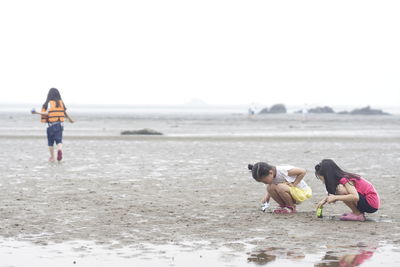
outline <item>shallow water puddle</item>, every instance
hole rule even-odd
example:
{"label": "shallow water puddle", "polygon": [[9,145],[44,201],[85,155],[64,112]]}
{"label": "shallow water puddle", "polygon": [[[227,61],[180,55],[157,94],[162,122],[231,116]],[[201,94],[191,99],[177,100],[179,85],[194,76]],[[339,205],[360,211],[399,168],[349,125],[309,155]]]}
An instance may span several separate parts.
{"label": "shallow water puddle", "polygon": [[342,247],[326,249],[318,253],[312,254],[304,254],[300,248],[292,249],[274,247],[242,253],[233,251],[225,247],[218,249],[204,249],[200,243],[191,243],[176,245],[164,245],[160,246],[150,245],[120,246],[118,242],[103,247],[90,242],[72,242],[39,246],[28,242],[12,241],[1,241],[0,246],[1,266],[38,266],[42,267],[51,266],[145,266],[186,266],[260,266],[264,265],[285,267],[292,266],[400,266],[400,248],[392,245],[383,245],[377,248],[363,247],[344,248]]}
{"label": "shallow water puddle", "polygon": [[256,264],[256,265],[281,266],[328,266],[332,267],[336,266],[340,267],[353,266],[400,266],[400,248],[392,245],[384,245],[377,248],[364,246],[360,247],[339,247],[326,249],[326,252],[322,252],[313,254],[303,254],[300,249],[296,249],[292,250],[280,248],[268,248],[264,250],[259,250],[249,254],[248,261]]}

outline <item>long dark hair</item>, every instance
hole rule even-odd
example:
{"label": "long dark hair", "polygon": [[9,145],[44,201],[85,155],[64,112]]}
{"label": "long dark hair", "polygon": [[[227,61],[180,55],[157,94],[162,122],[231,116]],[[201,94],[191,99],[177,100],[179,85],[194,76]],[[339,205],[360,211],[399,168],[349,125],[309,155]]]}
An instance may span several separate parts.
{"label": "long dark hair", "polygon": [[56,103],[56,107],[60,107],[60,101],[62,101],[61,96],[57,88],[51,88],[48,93],[47,98],[45,102],[42,107],[43,107],[43,109],[47,110],[48,106],[48,103],[52,100],[54,100]]}
{"label": "long dark hair", "polygon": [[360,179],[360,176],[356,174],[343,171],[333,160],[329,159],[323,159],[320,163],[315,166],[315,175],[318,176],[323,176],[325,181],[325,187],[329,194],[336,194],[336,190],[337,186],[338,185],[341,178],[348,178],[348,179],[352,178],[356,179]]}
{"label": "long dark hair", "polygon": [[252,173],[252,177],[256,180],[258,181],[263,177],[268,175],[270,170],[271,170],[275,167],[265,162],[258,162],[253,165],[252,164],[248,164],[248,168]]}

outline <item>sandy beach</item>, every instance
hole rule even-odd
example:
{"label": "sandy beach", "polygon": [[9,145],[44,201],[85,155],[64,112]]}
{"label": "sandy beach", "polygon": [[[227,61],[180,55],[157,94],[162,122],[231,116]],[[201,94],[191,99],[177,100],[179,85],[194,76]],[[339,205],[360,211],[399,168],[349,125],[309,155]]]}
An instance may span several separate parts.
{"label": "sandy beach", "polygon": [[[2,239],[28,243],[41,247],[72,242],[84,242],[105,247],[109,252],[128,247],[130,251],[122,256],[132,258],[147,256],[149,265],[156,258],[166,256],[145,248],[149,245],[160,246],[171,245],[196,251],[228,249],[224,253],[248,258],[242,265],[267,263],[281,257],[293,260],[317,253],[323,255],[328,251],[342,253],[367,247],[375,249],[387,245],[393,246],[393,254],[399,256],[400,234],[400,203],[398,199],[400,152],[400,116],[366,116],[314,115],[303,122],[298,114],[270,115],[249,120],[245,115],[232,114],[213,116],[155,116],[83,115],[75,114],[76,124],[66,124],[64,134],[64,160],[60,163],[49,163],[44,128],[31,115],[1,113],[0,118],[0,199],[0,235]],[[367,222],[343,222],[338,220],[340,214],[348,210],[342,203],[325,206],[323,220],[315,217],[315,205],[326,193],[322,183],[314,177],[313,166],[324,158],[332,158],[346,170],[360,174],[375,185],[381,197],[382,207],[376,214],[367,215]],[[298,206],[298,214],[280,215],[260,211],[260,202],[266,188],[253,180],[247,169],[247,164],[265,160],[275,165],[286,163],[307,169],[306,182],[313,188],[313,198]],[[164,136],[120,136],[120,130],[151,128],[164,132]],[[84,244],[77,250],[83,259],[91,254],[91,245]],[[263,261],[253,255],[257,250],[267,255]],[[217,261],[222,264],[230,261],[222,258]],[[17,249],[10,254],[19,255]]]}

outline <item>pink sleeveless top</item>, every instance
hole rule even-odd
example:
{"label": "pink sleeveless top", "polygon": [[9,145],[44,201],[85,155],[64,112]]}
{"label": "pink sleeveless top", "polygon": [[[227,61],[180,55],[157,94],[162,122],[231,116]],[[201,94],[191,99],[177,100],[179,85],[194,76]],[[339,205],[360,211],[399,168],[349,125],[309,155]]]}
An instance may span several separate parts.
{"label": "pink sleeveless top", "polygon": [[378,209],[380,208],[380,199],[378,194],[372,184],[367,181],[367,180],[360,178],[359,180],[354,178],[341,178],[339,182],[344,185],[350,181],[353,182],[354,185],[357,191],[358,192],[364,196],[365,196],[366,200],[371,207]]}

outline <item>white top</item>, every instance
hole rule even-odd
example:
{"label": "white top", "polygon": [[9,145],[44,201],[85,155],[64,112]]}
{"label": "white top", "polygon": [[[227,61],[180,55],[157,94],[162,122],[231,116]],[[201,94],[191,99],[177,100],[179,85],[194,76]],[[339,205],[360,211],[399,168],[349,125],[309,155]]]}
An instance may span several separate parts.
{"label": "white top", "polygon": [[[288,175],[288,171],[296,167],[288,165],[283,165],[279,166],[276,166],[276,175],[273,180],[273,183],[276,184],[288,182],[292,183],[295,181],[296,177],[297,176],[290,176]],[[303,178],[297,186],[298,187],[303,189],[308,187],[307,183],[306,183]]]}

